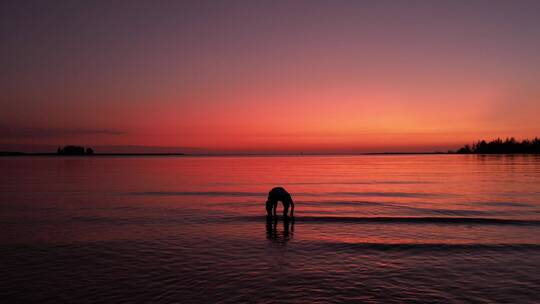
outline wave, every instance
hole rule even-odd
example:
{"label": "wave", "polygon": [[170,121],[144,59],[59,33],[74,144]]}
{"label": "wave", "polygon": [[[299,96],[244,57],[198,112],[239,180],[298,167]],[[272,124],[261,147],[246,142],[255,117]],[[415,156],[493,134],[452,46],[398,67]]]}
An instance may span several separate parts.
{"label": "wave", "polygon": [[[294,217],[294,222],[321,223],[352,223],[363,224],[378,223],[401,224],[434,224],[457,225],[516,225],[535,226],[540,225],[540,220],[509,219],[480,217],[352,217],[308,216]],[[243,219],[251,220],[260,220],[266,217],[247,217]]]}
{"label": "wave", "polygon": [[[141,192],[129,192],[124,194],[130,195],[151,196],[228,196],[234,197],[251,196],[266,197],[267,193],[265,192],[218,191],[145,191]],[[419,197],[434,197],[449,196],[449,194],[433,193],[400,192],[328,192],[312,193],[298,192],[293,194],[293,196],[313,196],[317,197],[326,196],[348,196],[391,197],[406,197],[410,198]]]}
{"label": "wave", "polygon": [[[289,219],[298,224],[304,223],[325,224],[389,224],[418,225],[485,225],[508,226],[540,226],[540,220],[528,219],[495,218],[485,217],[433,217],[381,216],[354,217],[342,216],[300,216]],[[116,225],[138,225],[143,224],[154,225],[192,223],[208,224],[213,223],[256,222],[261,222],[267,220],[266,216],[235,216],[230,214],[217,211],[208,212],[204,217],[196,216],[190,216],[191,213],[172,211],[166,216],[139,216],[135,217],[99,216],[75,216],[67,218],[47,219],[42,218],[29,220],[26,224],[67,223],[106,223]],[[0,221],[0,224],[12,224],[19,225],[20,221],[4,219]],[[280,220],[283,220],[282,216],[278,216]]]}
{"label": "wave", "polygon": [[246,192],[224,191],[147,191],[145,192],[130,192],[125,194],[131,195],[150,196],[231,196],[235,197],[250,196],[266,196],[266,193],[258,192]]}
{"label": "wave", "polygon": [[[316,207],[339,206],[366,207],[369,206],[382,206],[395,207],[392,205],[383,203],[362,201],[334,201],[330,202],[324,201],[317,202],[317,201],[295,201],[295,206],[307,206]],[[242,207],[249,207],[264,208],[264,201],[256,200],[258,201],[234,201],[214,202],[208,203],[208,205],[215,206]],[[339,210],[328,210],[328,212],[339,212]],[[306,209],[301,210],[303,213],[307,211]],[[317,209],[312,212],[318,212]]]}
{"label": "wave", "polygon": [[[302,213],[304,214],[309,212],[314,213],[323,213],[336,214],[351,213],[347,210],[340,211],[339,207],[343,206],[356,208],[359,210],[360,208],[379,207],[403,211],[398,213],[420,216],[424,215],[428,216],[471,217],[495,217],[499,216],[506,217],[522,215],[530,215],[531,211],[511,210],[478,210],[456,209],[432,208],[423,208],[404,205],[394,202],[357,201],[341,201],[337,200],[331,201],[312,201],[296,200],[295,205],[305,207],[317,207],[313,210],[309,210],[303,209]],[[211,205],[216,206],[243,207],[255,207],[260,208],[262,201],[234,201],[211,203]],[[319,206],[327,209],[325,210],[320,210]],[[336,207],[328,210],[327,207]]]}
{"label": "wave", "polygon": [[387,185],[388,184],[392,185],[397,184],[401,185],[418,184],[433,184],[436,182],[428,181],[344,181],[340,182],[336,181],[334,182],[292,182],[287,184],[294,185],[374,185],[383,184]]}
{"label": "wave", "polygon": [[426,208],[407,206],[399,205],[395,205],[387,204],[393,208],[406,210],[418,214],[427,214],[447,216],[456,217],[470,217],[489,216],[517,214],[517,212],[504,211],[492,210],[476,210],[454,209],[444,209]]}
{"label": "wave", "polygon": [[501,207],[522,207],[526,208],[535,207],[534,205],[524,203],[512,202],[481,202],[477,203],[471,203],[471,205],[478,204],[490,206]]}
{"label": "wave", "polygon": [[315,245],[338,251],[349,251],[366,250],[389,251],[436,251],[469,250],[508,251],[535,250],[540,250],[540,244],[528,244],[518,243],[514,244],[502,243],[497,244],[475,243],[463,243],[459,244],[445,243],[344,243],[322,242],[313,242],[312,246]]}
{"label": "wave", "polygon": [[[406,192],[327,192],[323,195],[335,195],[340,196],[338,195],[347,196],[367,196],[390,197],[407,197],[411,198],[420,197],[434,197],[449,196],[449,194],[433,193]],[[317,194],[304,194],[307,195],[312,195],[317,196]]]}
{"label": "wave", "polygon": [[[396,184],[401,185],[406,185],[413,184],[411,185],[424,184],[434,184],[437,182],[431,181],[408,181],[404,180],[402,181],[398,180],[394,181],[386,181],[382,180],[378,181],[371,181],[333,181],[311,182],[288,182],[287,185],[376,185],[381,184],[385,185],[389,184],[392,185]],[[273,183],[245,182],[214,182],[212,183],[208,183],[208,185],[215,186],[237,186],[256,185],[260,185],[273,186],[277,183]]]}
{"label": "wave", "polygon": [[297,204],[303,206],[314,206],[318,207],[323,206],[385,206],[394,207],[394,205],[390,203],[383,202],[365,201],[334,201],[336,200],[330,201],[311,201],[295,200],[295,204]]}

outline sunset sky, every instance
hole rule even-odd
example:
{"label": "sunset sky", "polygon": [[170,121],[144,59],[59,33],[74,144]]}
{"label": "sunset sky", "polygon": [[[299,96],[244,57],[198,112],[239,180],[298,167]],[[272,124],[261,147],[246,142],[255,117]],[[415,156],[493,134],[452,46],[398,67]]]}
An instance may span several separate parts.
{"label": "sunset sky", "polygon": [[257,152],[306,152],[446,151],[477,139],[513,136],[520,138],[540,136],[540,1],[196,1],[0,1],[0,150],[53,152],[58,145],[75,144],[96,147],[97,152],[198,152],[202,153]]}

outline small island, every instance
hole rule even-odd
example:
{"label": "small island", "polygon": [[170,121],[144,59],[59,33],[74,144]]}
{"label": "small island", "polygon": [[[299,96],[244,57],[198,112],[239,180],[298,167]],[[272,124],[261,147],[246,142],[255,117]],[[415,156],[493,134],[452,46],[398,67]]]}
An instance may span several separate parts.
{"label": "small island", "polygon": [[77,156],[84,155],[93,155],[95,151],[91,148],[87,148],[80,146],[71,145],[67,145],[62,148],[58,146],[57,153],[59,155],[79,155]]}
{"label": "small island", "polygon": [[531,140],[527,139],[518,142],[514,137],[510,138],[506,138],[504,141],[500,138],[487,142],[484,140],[478,141],[470,145],[466,145],[457,150],[456,153],[461,154],[540,154],[540,138],[535,138]]}

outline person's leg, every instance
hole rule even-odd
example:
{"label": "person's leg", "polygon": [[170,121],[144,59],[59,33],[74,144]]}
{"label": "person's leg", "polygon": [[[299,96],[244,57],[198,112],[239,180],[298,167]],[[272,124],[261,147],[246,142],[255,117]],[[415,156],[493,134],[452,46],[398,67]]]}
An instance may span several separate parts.
{"label": "person's leg", "polygon": [[271,217],[273,212],[274,204],[272,201],[268,200],[266,203],[266,206],[267,216]]}
{"label": "person's leg", "polygon": [[284,202],[283,205],[283,216],[285,217],[289,216],[288,215],[289,204],[288,204]]}

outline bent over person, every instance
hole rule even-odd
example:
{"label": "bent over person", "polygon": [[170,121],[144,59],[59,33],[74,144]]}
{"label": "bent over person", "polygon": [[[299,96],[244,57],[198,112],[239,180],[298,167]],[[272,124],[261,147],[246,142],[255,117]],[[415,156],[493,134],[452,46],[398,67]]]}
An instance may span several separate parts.
{"label": "bent over person", "polygon": [[294,203],[292,199],[290,194],[282,187],[276,187],[271,189],[268,195],[268,198],[266,204],[267,215],[276,217],[276,212],[278,201],[281,201],[283,205],[283,216],[286,217],[290,206],[291,208],[290,216],[293,217],[294,215]]}

